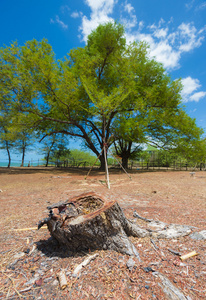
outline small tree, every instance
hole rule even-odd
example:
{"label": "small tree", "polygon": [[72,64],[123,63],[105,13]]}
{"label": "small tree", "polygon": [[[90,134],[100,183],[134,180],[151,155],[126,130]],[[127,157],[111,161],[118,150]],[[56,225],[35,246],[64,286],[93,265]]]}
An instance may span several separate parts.
{"label": "small tree", "polygon": [[82,164],[83,163],[91,165],[93,165],[96,160],[95,156],[90,153],[86,151],[84,151],[77,149],[71,149],[69,159],[71,160],[78,165]]}
{"label": "small tree", "polygon": [[[68,138],[61,134],[55,134],[55,133],[51,135],[48,134],[41,139],[43,146],[41,150],[39,152],[44,154],[45,163],[45,167],[47,167],[49,163],[50,158],[54,160],[55,159],[59,159],[60,155],[62,151],[63,147],[65,150],[68,143]],[[69,150],[68,150],[66,154],[70,154]],[[55,158],[55,154],[57,156],[59,156],[58,158]],[[58,152],[59,154],[56,153]]]}
{"label": "small tree", "polygon": [[18,152],[22,154],[21,163],[21,167],[25,166],[24,165],[25,155],[27,150],[31,149],[31,145],[33,144],[33,140],[32,135],[28,132],[24,130],[22,132],[18,132],[16,135],[14,143],[14,147]]}
{"label": "small tree", "polygon": [[9,95],[4,89],[0,89],[0,149],[6,150],[8,157],[8,168],[10,167],[11,163],[11,150],[13,147],[13,142],[14,142],[10,133],[11,120],[9,116]]}
{"label": "small tree", "polygon": [[10,154],[12,147],[13,149],[13,140],[12,142],[9,138],[9,133],[8,133],[6,128],[5,127],[0,125],[1,132],[0,137],[0,149],[6,150],[8,157],[8,165],[7,167],[9,168],[11,164],[11,152]]}

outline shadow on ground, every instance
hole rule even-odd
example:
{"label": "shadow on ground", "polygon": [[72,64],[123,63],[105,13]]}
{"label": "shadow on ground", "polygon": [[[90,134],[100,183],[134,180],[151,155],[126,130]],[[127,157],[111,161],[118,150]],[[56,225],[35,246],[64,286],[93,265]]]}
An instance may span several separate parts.
{"label": "shadow on ground", "polygon": [[[82,175],[86,176],[90,169],[91,168],[66,168],[46,167],[9,167],[11,168],[4,167],[0,167],[0,174],[7,174],[11,175],[22,174],[22,175],[27,174],[33,174],[37,173],[52,174],[50,173],[56,174],[60,174],[69,173],[75,175]],[[150,170],[142,169],[144,170],[134,169],[133,170],[129,169],[128,168],[127,173],[132,174],[150,172],[164,172],[168,171],[163,169],[159,170],[154,170],[148,169]],[[97,168],[93,168],[90,174],[89,173],[89,177],[101,175],[105,175],[105,171],[102,171]],[[120,168],[115,168],[111,167],[110,169],[109,167],[109,173],[112,174],[122,174],[125,172]]]}
{"label": "shadow on ground", "polygon": [[85,254],[89,254],[89,249],[84,249],[83,251],[79,251],[73,252],[69,250],[68,249],[66,246],[60,245],[60,244],[55,238],[51,237],[46,240],[41,240],[37,242],[36,243],[37,249],[41,252],[46,256],[51,258],[54,257],[65,258],[72,257],[76,256],[75,257],[79,256],[81,257],[87,255]]}

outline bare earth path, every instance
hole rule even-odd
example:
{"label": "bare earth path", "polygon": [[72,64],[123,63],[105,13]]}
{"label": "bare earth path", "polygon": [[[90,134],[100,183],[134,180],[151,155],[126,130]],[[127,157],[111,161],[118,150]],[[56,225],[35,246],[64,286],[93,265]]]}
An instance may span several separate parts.
{"label": "bare earth path", "polygon": [[[160,279],[155,276],[155,272],[161,272],[178,288],[182,291],[186,299],[205,299],[206,289],[205,285],[206,273],[206,242],[202,240],[196,240],[186,237],[174,240],[155,240],[153,245],[149,238],[141,239],[131,238],[138,250],[143,261],[141,264],[134,259],[134,265],[131,270],[127,264],[129,257],[112,251],[97,251],[98,255],[82,272],[80,277],[73,277],[72,273],[76,265],[80,264],[88,253],[69,253],[65,250],[59,249],[58,245],[51,239],[47,229],[17,231],[13,229],[36,227],[39,220],[47,216],[46,207],[53,203],[66,200],[73,196],[77,196],[85,192],[93,191],[98,194],[117,200],[128,219],[132,219],[139,224],[144,226],[141,220],[135,219],[133,215],[134,211],[145,218],[163,221],[167,223],[183,224],[196,227],[195,231],[206,230],[206,172],[196,172],[193,177],[189,172],[172,172],[168,171],[131,173],[132,180],[119,170],[110,171],[111,190],[107,190],[104,173],[93,171],[85,181],[86,171],[78,170],[63,170],[40,168],[31,169],[27,168],[0,168],[0,257],[1,261],[0,286],[0,299],[15,299],[19,298],[32,299],[167,299],[161,287]],[[61,269],[65,269],[68,285],[62,292],[56,279],[57,273]],[[185,254],[194,250],[199,254],[183,262],[175,255],[170,252],[168,248],[180,253]]]}

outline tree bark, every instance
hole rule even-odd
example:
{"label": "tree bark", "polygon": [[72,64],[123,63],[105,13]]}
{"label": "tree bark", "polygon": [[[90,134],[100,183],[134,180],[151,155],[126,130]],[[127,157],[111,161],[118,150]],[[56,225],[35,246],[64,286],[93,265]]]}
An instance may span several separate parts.
{"label": "tree bark", "polygon": [[65,245],[71,251],[76,252],[89,249],[94,250],[100,249],[107,250],[114,250],[123,254],[137,257],[141,261],[137,250],[128,237],[131,236],[143,238],[146,237],[154,237],[160,239],[173,239],[188,235],[192,232],[190,226],[172,224],[168,225],[162,222],[140,217],[135,211],[134,216],[142,219],[148,224],[148,228],[144,229],[127,219],[118,203],[115,201],[110,201],[93,193],[86,193],[65,202],[60,202],[48,207],[49,211],[49,217],[39,222],[38,229],[46,223],[52,236],[60,242],[58,243]]}
{"label": "tree bark", "polygon": [[11,162],[11,155],[10,154],[8,142],[6,142],[6,148],[8,156],[9,162],[8,161],[8,166],[6,167],[10,168]]}
{"label": "tree bark", "polygon": [[105,163],[104,150],[103,152],[100,156],[99,159],[100,163],[100,167],[98,168],[102,171],[105,171]]}
{"label": "tree bark", "polygon": [[123,155],[122,158],[122,166],[126,169],[128,169],[128,160],[129,158],[125,155]]}
{"label": "tree bark", "polygon": [[69,250],[73,251],[103,249],[115,250],[115,251],[137,257],[140,261],[139,253],[133,244],[129,239],[129,236],[142,237],[148,236],[149,232],[146,230],[141,228],[127,219],[119,205],[116,201],[109,201],[93,193],[88,193],[72,199],[66,202],[54,204],[48,208],[50,212],[49,217],[39,222],[38,228],[39,228],[46,223],[51,234],[55,238],[62,244],[66,245]]}
{"label": "tree bark", "polygon": [[22,149],[22,158],[21,167],[25,166],[24,165],[25,151],[26,150],[24,146]]}

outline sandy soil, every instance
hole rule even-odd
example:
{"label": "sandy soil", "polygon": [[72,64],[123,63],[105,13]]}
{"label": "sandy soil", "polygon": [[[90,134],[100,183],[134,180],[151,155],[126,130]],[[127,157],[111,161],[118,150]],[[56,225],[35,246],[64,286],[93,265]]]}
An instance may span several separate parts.
{"label": "sandy soil", "polygon": [[[168,223],[191,225],[195,231],[206,230],[206,171],[196,172],[193,176],[188,172],[179,171],[143,172],[131,172],[131,181],[126,174],[119,170],[110,170],[110,191],[106,186],[104,172],[92,171],[89,177],[85,181],[86,170],[75,170],[36,168],[0,168],[0,245],[1,271],[0,299],[15,299],[19,297],[26,299],[76,299],[77,294],[79,299],[167,299],[160,286],[159,280],[154,275],[154,271],[160,272],[169,278],[174,285],[181,290],[187,299],[205,299],[206,257],[206,242],[201,240],[196,241],[188,237],[170,241],[156,240],[156,249],[149,239],[137,239],[132,238],[142,258],[142,265],[135,261],[135,266],[132,271],[128,269],[126,263],[129,257],[110,251],[99,251],[98,256],[84,271],[80,278],[73,278],[71,275],[75,265],[82,262],[87,254],[83,253],[62,255],[62,250],[51,240],[48,231],[44,229],[16,231],[15,229],[25,229],[35,227],[39,220],[47,216],[46,207],[51,204],[68,199],[86,192],[93,191],[100,195],[117,200],[128,219],[134,219],[133,212],[137,211],[139,215],[150,219],[159,220]],[[65,268],[69,285],[64,291],[60,290],[56,277],[58,272],[61,268]],[[194,250],[198,252],[198,256],[193,257],[182,263],[178,257],[168,251],[168,247],[184,254]],[[153,265],[153,271],[147,272],[145,268]],[[25,253],[19,258],[14,256],[20,253]]]}

